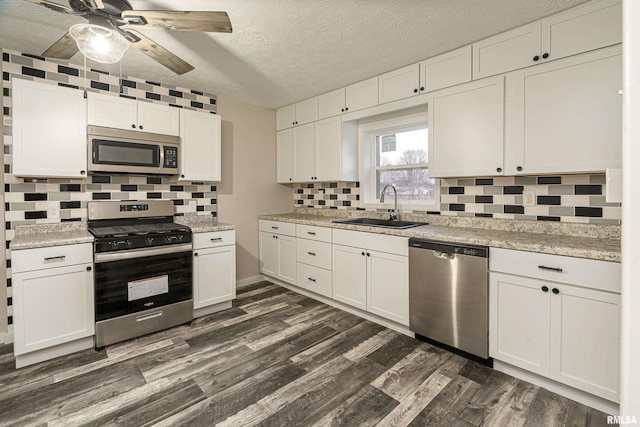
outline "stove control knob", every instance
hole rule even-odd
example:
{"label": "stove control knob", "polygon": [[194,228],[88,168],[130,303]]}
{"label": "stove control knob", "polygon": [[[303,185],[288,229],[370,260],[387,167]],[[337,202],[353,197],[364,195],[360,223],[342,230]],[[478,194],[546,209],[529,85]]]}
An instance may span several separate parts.
{"label": "stove control knob", "polygon": [[128,240],[126,242],[126,246],[127,248],[131,248],[133,244],[132,241]]}
{"label": "stove control knob", "polygon": [[147,239],[146,237],[145,243],[146,241],[146,245],[150,246],[153,245],[154,239],[153,237],[148,237]]}
{"label": "stove control knob", "polygon": [[165,240],[167,243],[171,243],[173,240],[177,240],[177,236],[165,236]]}
{"label": "stove control knob", "polygon": [[180,235],[178,236],[177,237],[179,242],[182,242],[184,237],[185,236]]}

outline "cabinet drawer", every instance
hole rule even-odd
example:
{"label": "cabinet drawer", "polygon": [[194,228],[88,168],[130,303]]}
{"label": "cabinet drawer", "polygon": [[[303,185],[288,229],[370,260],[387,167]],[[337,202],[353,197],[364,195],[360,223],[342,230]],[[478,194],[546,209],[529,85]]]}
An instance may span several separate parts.
{"label": "cabinet drawer", "polygon": [[331,228],[306,225],[296,224],[296,236],[299,238],[314,240],[325,242],[331,242]]}
{"label": "cabinet drawer", "polygon": [[277,221],[263,220],[259,220],[259,231],[278,234],[282,234],[296,237],[296,224],[292,223],[283,222]]}
{"label": "cabinet drawer", "polygon": [[365,248],[370,250],[406,256],[408,256],[408,238],[403,237],[364,232],[335,229],[333,231],[333,243],[336,244],[360,248]]}
{"label": "cabinet drawer", "polygon": [[491,248],[490,253],[490,270],[521,276],[530,277],[542,280],[564,283],[606,291],[620,293],[621,268],[619,263],[555,255],[496,248]]}
{"label": "cabinet drawer", "polygon": [[332,275],[331,271],[316,267],[301,263],[297,263],[297,280],[296,282],[297,286],[301,287],[327,297],[332,297]]}
{"label": "cabinet drawer", "polygon": [[196,249],[208,248],[235,244],[235,230],[227,230],[223,231],[198,233],[193,233],[193,248]]}
{"label": "cabinet drawer", "polygon": [[320,242],[302,239],[297,239],[297,262],[299,262],[326,269],[331,269],[331,243]]}
{"label": "cabinet drawer", "polygon": [[67,245],[41,248],[17,250],[12,251],[12,268],[14,273],[53,268],[93,262],[93,251],[91,243],[83,243],[85,244]]}

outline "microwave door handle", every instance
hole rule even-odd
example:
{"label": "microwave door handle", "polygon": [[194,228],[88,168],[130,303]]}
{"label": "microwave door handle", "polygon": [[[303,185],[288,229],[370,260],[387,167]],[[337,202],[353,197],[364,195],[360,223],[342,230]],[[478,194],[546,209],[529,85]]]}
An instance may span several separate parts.
{"label": "microwave door handle", "polygon": [[159,152],[158,158],[159,164],[158,166],[161,170],[164,166],[164,147],[161,143],[159,146],[158,144]]}

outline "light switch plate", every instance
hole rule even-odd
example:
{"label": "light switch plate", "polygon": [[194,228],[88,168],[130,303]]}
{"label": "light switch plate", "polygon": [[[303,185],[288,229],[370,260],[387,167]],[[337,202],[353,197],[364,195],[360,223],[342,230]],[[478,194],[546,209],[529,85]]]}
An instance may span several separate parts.
{"label": "light switch plate", "polygon": [[535,190],[524,190],[523,193],[523,206],[527,207],[531,207],[536,206],[536,201]]}
{"label": "light switch plate", "polygon": [[195,212],[196,210],[196,201],[194,200],[190,200],[188,203],[188,207],[190,212]]}
{"label": "light switch plate", "polygon": [[60,217],[60,211],[59,204],[56,202],[49,202],[47,206],[47,218],[52,219],[59,219]]}

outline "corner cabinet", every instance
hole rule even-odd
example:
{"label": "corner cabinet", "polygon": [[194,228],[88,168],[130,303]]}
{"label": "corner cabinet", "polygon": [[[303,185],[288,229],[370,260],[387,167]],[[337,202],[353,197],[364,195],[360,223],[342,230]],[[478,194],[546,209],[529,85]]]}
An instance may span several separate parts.
{"label": "corner cabinet", "polygon": [[620,264],[616,263],[492,248],[490,282],[490,355],[496,359],[552,379],[614,402],[619,402],[620,312]]}
{"label": "corner cabinet", "polygon": [[230,230],[214,232],[198,233],[193,233],[193,247],[194,251],[193,266],[193,288],[194,316],[200,316],[214,312],[206,308],[233,300],[236,295],[236,263],[235,230]]}
{"label": "corner cabinet", "polygon": [[17,176],[40,177],[85,178],[87,173],[87,143],[86,139],[87,115],[87,106],[82,91],[58,86],[13,78],[13,174]]}
{"label": "corner cabinet", "polygon": [[173,107],[109,95],[91,92],[87,94],[88,100],[88,124],[91,125],[169,135],[178,136],[180,132],[179,126],[180,122],[180,109]]}
{"label": "corner cabinet", "polygon": [[221,181],[221,117],[215,114],[180,109],[180,134],[181,138],[180,161],[180,180],[193,181]]}
{"label": "corner cabinet", "polygon": [[20,250],[13,251],[13,295],[15,338],[14,350],[17,368],[83,349],[93,347],[94,323],[94,298],[92,243]]}
{"label": "corner cabinet", "polygon": [[500,76],[475,81],[427,94],[429,122],[429,175],[434,178],[474,176],[494,176],[503,174],[504,152],[504,77]]}

